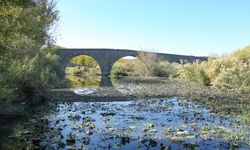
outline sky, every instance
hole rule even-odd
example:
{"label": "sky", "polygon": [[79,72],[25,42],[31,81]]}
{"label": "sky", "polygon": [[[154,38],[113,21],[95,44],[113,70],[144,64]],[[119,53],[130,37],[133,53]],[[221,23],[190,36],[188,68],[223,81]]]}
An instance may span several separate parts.
{"label": "sky", "polygon": [[250,0],[58,0],[56,8],[59,10],[60,18],[58,29],[59,36],[57,40],[57,44],[66,48],[105,48],[126,49],[141,50],[177,54],[204,56],[218,54],[223,54],[232,52],[240,48],[250,45]]}

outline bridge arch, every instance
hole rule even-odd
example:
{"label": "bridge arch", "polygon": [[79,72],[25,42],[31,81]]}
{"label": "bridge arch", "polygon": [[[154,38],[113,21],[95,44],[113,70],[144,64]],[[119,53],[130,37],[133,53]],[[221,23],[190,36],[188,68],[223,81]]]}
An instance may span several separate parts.
{"label": "bridge arch", "polygon": [[58,52],[58,53],[62,60],[62,67],[66,68],[65,67],[69,64],[67,64],[73,56],[74,57],[80,55],[86,55],[90,56],[97,61],[100,66],[101,70],[101,75],[105,76],[110,75],[110,72],[112,68],[112,65],[119,59],[125,56],[135,56],[137,55],[137,51],[124,50],[122,51],[110,49],[60,49]]}
{"label": "bridge arch", "polygon": [[[69,61],[73,56],[82,55],[87,55],[92,57],[97,61],[100,66],[101,70],[101,74],[102,76],[106,76],[110,75],[110,72],[112,68],[112,65],[119,59],[125,56],[137,56],[138,52],[139,51],[133,50],[111,49],[60,49],[59,48],[58,53],[62,60],[62,67],[66,67]],[[181,60],[187,60],[188,62],[192,62],[198,59],[202,61],[207,59],[207,57],[200,57],[192,56],[180,55],[168,54],[160,53],[156,53],[157,57],[158,57],[162,60],[167,60],[170,62],[177,62]],[[148,53],[150,52],[146,52],[144,53]]]}

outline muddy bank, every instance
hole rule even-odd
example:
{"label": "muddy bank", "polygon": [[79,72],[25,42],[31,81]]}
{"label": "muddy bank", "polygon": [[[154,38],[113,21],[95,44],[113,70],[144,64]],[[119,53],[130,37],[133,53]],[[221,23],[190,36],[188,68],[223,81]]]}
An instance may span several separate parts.
{"label": "muddy bank", "polygon": [[219,112],[225,114],[233,114],[231,113],[237,114],[242,117],[243,115],[245,119],[250,120],[250,94],[245,93],[229,92],[219,90],[208,86],[204,86],[194,83],[189,83],[174,79],[159,78],[151,77],[147,78],[129,77],[124,77],[112,81],[116,88],[122,88],[127,91],[131,94],[139,98],[145,99],[155,97],[177,97],[194,101],[198,102],[203,105],[205,105],[212,109],[215,112]]}
{"label": "muddy bank", "polygon": [[193,83],[189,83],[181,81],[177,79],[171,79],[155,77],[142,78],[136,77],[123,77],[116,79],[112,79],[113,83],[115,87],[122,87],[127,90],[133,95],[139,97],[164,97],[169,96],[171,97],[176,96],[180,97],[197,98],[220,98],[241,99],[250,99],[250,94],[247,93],[243,94],[244,93],[230,92],[223,91],[208,86],[204,86],[199,84]]}
{"label": "muddy bank", "polygon": [[[87,95],[78,95],[73,92],[74,89],[62,89],[56,90],[51,93],[51,99],[73,101],[83,101],[87,102],[92,101],[100,101],[98,102],[107,101],[124,101],[136,99],[140,99],[168,97],[177,97],[190,100],[199,102],[208,106],[216,112],[220,112],[221,109],[225,109],[227,113],[249,114],[250,110],[250,94],[245,94],[233,92],[227,92],[212,88],[213,87],[204,86],[194,83],[189,83],[183,82],[179,80],[173,79],[150,77],[146,78],[130,77],[123,77],[115,80],[113,77],[112,82],[115,87],[106,87],[96,88],[95,92]],[[244,109],[237,109],[242,108],[243,105]]]}

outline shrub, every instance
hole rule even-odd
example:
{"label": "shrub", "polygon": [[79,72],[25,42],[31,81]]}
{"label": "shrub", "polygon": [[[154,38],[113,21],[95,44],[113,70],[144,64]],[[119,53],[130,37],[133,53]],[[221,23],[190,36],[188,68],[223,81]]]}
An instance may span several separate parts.
{"label": "shrub", "polygon": [[249,94],[250,90],[250,65],[242,62],[238,62],[231,68],[229,68],[221,72],[216,79],[213,84],[216,87],[225,90],[234,91],[238,91],[246,93],[248,92]]}
{"label": "shrub", "polygon": [[142,72],[144,67],[143,65],[139,59],[136,58],[132,59],[122,58],[115,62],[114,64],[111,71],[111,75],[114,76],[140,76],[141,74],[141,70]]}
{"label": "shrub", "polygon": [[123,67],[120,65],[117,65],[113,66],[111,73],[111,75],[115,77],[124,76],[128,76],[128,75],[125,70],[124,67]]}
{"label": "shrub", "polygon": [[227,55],[219,57],[209,58],[208,61],[200,63],[196,62],[192,64],[190,63],[186,64],[182,64],[178,69],[179,77],[187,81],[189,81],[201,83],[205,85],[209,85],[210,84],[215,87],[221,89],[229,91],[236,91],[240,92],[249,93],[250,91],[250,48],[249,46],[247,47],[239,50],[229,55]]}
{"label": "shrub", "polygon": [[91,57],[86,55],[80,55],[78,56],[77,56],[71,59],[71,61],[70,61],[72,64],[76,64],[85,66],[89,68],[94,68],[98,66],[99,66],[97,62]]}
{"label": "shrub", "polygon": [[17,60],[11,63],[8,69],[8,74],[9,76],[7,80],[10,88],[14,89],[14,93],[17,97],[18,95],[19,100],[25,100],[30,99],[34,96],[38,95],[42,95],[45,91],[44,90],[48,88],[52,88],[57,82],[58,81],[58,77],[55,71],[50,68],[50,66],[44,66],[41,60],[45,61],[37,55],[36,57],[32,58],[31,59],[27,57],[23,60]]}
{"label": "shrub", "polygon": [[111,72],[112,76],[150,76],[167,77],[174,76],[175,74],[175,68],[173,65],[166,61],[161,61],[157,58],[156,54],[152,53],[138,52],[138,56],[136,57],[139,59],[129,60],[121,59],[116,62],[113,67]]}
{"label": "shrub", "polygon": [[162,61],[157,63],[153,66],[152,73],[153,76],[163,77],[167,77],[174,76],[175,72],[175,70],[173,66],[173,65],[166,61]]}
{"label": "shrub", "polygon": [[160,60],[155,53],[152,53],[138,52],[138,57],[144,65],[144,68],[148,70],[143,72],[149,72],[146,75],[162,77],[169,77],[171,75],[173,76],[175,74],[175,70],[173,65],[166,61],[160,61]]}
{"label": "shrub", "polygon": [[230,68],[234,66],[235,62],[239,61],[236,58],[228,56],[222,56],[224,57],[210,58],[209,59],[207,63],[203,62],[205,71],[209,77],[211,81],[211,84],[213,84],[213,83],[219,75],[222,72],[228,68]]}
{"label": "shrub", "polygon": [[205,72],[204,64],[198,63],[200,62],[196,62],[192,64],[188,63],[189,64],[184,64],[179,68],[178,73],[180,78],[184,80],[192,82],[196,82],[204,85],[210,85],[210,80],[208,76]]}
{"label": "shrub", "polygon": [[[34,57],[26,57],[22,59],[16,59],[12,61],[8,61],[8,57],[6,57],[0,61],[1,65],[1,69],[0,82],[1,86],[0,91],[0,99],[10,99],[12,98],[20,101],[23,100],[28,100],[37,95],[44,95],[45,89],[50,88],[57,86],[59,79],[59,74],[63,74],[60,66],[60,60],[58,56],[53,52],[47,49],[43,49]],[[3,70],[2,67],[6,67]]]}
{"label": "shrub", "polygon": [[244,62],[250,62],[250,46],[248,46],[242,49],[237,50],[237,51],[232,54],[232,57],[234,57],[238,59],[243,61]]}
{"label": "shrub", "polygon": [[68,75],[72,75],[76,76],[80,74],[84,74],[86,71],[87,70],[83,67],[68,67],[66,68],[66,72]]}

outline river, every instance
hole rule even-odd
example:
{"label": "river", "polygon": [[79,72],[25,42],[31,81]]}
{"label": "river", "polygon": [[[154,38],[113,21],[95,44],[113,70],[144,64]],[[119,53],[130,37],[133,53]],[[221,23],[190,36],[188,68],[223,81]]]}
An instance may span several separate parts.
{"label": "river", "polygon": [[[100,149],[197,149],[250,149],[250,130],[249,121],[238,115],[233,113],[228,114],[223,110],[215,112],[211,107],[188,98],[176,97],[153,97],[149,98],[140,98],[130,101],[90,102],[57,101],[51,108],[40,114],[36,117],[22,122],[16,123],[13,127],[13,132],[3,139],[6,143],[2,143],[2,148],[9,149]],[[91,86],[88,85],[71,83],[75,89],[81,87],[85,89],[96,87],[98,89],[98,82],[91,82],[85,81],[84,83],[91,83]],[[115,84],[115,89],[120,89],[124,85]],[[95,81],[101,81],[98,77]],[[93,77],[90,79],[93,81]]]}

